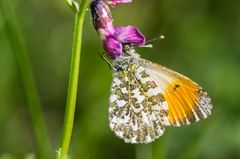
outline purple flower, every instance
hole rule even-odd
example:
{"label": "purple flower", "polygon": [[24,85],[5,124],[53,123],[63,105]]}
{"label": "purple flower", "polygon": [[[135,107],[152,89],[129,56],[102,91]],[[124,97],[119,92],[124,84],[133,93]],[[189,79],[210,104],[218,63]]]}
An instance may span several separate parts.
{"label": "purple flower", "polygon": [[[120,27],[114,27],[111,13],[107,5],[101,0],[93,0],[90,5],[92,16],[93,23],[95,28],[99,35],[102,40],[104,50],[106,51],[110,58],[115,59],[119,57],[123,54],[123,45],[128,44],[139,46],[141,46],[145,44],[145,38],[143,34],[136,28],[132,26]],[[120,4],[120,0],[115,3],[119,2]]]}
{"label": "purple flower", "polygon": [[[104,49],[112,59],[115,59],[122,55],[123,51],[122,49],[124,44],[129,44],[134,45],[141,46],[145,44],[145,38],[143,34],[136,28],[132,26],[128,26],[126,27],[115,27],[114,33],[112,34],[108,34],[107,36],[103,36],[101,37],[103,40],[103,47]],[[101,33],[105,31],[101,29],[100,34],[101,35],[106,35],[105,33]]]}
{"label": "purple flower", "polygon": [[103,41],[103,47],[106,52],[107,50],[107,52],[110,57],[110,58],[115,59],[123,54],[122,53],[123,50],[121,42],[118,41],[111,37],[109,37],[104,40]]}
{"label": "purple flower", "polygon": [[135,45],[142,46],[145,44],[145,38],[143,34],[139,31],[140,30],[132,26],[128,26],[126,27],[115,27],[114,37],[122,43],[125,44],[129,44],[127,43]]}
{"label": "purple flower", "polygon": [[110,0],[106,2],[111,5],[113,7],[114,7],[119,4],[124,3],[130,3],[133,1],[131,0]]}

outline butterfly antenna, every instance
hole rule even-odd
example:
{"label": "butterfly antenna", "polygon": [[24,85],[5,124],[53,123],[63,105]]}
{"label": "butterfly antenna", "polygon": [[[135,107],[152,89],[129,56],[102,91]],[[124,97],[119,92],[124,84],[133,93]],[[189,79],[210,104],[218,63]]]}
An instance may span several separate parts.
{"label": "butterfly antenna", "polygon": [[104,60],[108,65],[110,69],[113,69],[112,63],[104,56],[104,52],[99,52],[99,54],[102,60]]}
{"label": "butterfly antenna", "polygon": [[139,47],[148,48],[153,48],[153,45],[151,44],[147,44],[143,46],[139,46]]}
{"label": "butterfly antenna", "polygon": [[145,46],[147,46],[151,43],[159,40],[162,40],[166,37],[164,35],[160,35],[159,37],[154,38],[147,41]]}

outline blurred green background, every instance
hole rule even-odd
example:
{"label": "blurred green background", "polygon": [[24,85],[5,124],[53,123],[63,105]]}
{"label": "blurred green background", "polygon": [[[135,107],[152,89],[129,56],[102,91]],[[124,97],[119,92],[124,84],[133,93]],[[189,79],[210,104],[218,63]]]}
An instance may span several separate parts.
{"label": "blurred green background", "polygon": [[[165,39],[154,43],[154,48],[138,48],[138,52],[145,58],[166,66],[188,76],[206,89],[211,97],[214,106],[212,115],[207,119],[189,126],[167,128],[164,135],[152,144],[137,146],[125,143],[111,132],[108,125],[108,103],[109,93],[112,77],[111,72],[108,67],[98,54],[101,50],[101,43],[91,23],[90,11],[88,9],[85,22],[78,95],[75,122],[70,150],[70,154],[73,159],[169,159],[177,158],[182,159],[200,158],[209,159],[215,158],[222,159],[240,159],[240,153],[240,43],[240,1],[210,0],[193,1],[189,0],[180,1],[174,0],[134,0],[134,3],[122,5],[113,10],[114,23],[119,26],[130,25],[138,27],[145,35],[149,39],[156,37],[161,34],[165,34]],[[16,14],[32,66],[44,113],[45,120],[52,145],[52,155],[58,149],[62,126],[66,99],[74,22],[74,17],[72,13],[61,0],[44,1],[38,0],[9,0],[12,8]],[[0,5],[0,159],[12,159],[29,158],[38,151],[29,113],[21,79],[9,35],[6,30],[7,25]]]}

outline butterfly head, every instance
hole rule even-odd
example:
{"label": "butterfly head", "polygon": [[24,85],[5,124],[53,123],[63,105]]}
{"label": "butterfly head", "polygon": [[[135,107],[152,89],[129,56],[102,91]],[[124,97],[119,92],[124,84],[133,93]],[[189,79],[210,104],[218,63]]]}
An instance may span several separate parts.
{"label": "butterfly head", "polygon": [[123,47],[123,56],[134,56],[136,53],[135,49],[137,46],[133,44],[124,44]]}

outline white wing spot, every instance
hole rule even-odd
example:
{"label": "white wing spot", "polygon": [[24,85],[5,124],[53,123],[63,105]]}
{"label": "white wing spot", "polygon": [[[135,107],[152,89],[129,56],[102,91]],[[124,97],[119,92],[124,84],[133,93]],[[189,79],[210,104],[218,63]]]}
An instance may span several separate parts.
{"label": "white wing spot", "polygon": [[126,88],[127,87],[125,87],[121,89],[122,93],[128,93],[128,92]]}
{"label": "white wing spot", "polygon": [[145,143],[148,143],[152,141],[152,139],[148,134],[145,138]]}
{"label": "white wing spot", "polygon": [[149,120],[147,114],[147,112],[146,114],[143,110],[141,114],[142,114],[142,119],[143,123],[150,125]]}
{"label": "white wing spot", "polygon": [[123,137],[123,132],[121,131],[116,131],[116,135],[120,137]]}
{"label": "white wing spot", "polygon": [[114,94],[110,96],[110,102],[113,102],[117,100],[119,98]]}
{"label": "white wing spot", "polygon": [[162,107],[164,110],[168,110],[168,105],[166,101],[163,101],[162,103]]}
{"label": "white wing spot", "polygon": [[135,124],[131,123],[131,126],[133,131],[137,131],[139,129],[137,121]]}
{"label": "white wing spot", "polygon": [[138,108],[137,108],[133,106],[132,107],[132,108],[135,113],[139,113],[140,112],[144,109],[142,105]]}
{"label": "white wing spot", "polygon": [[159,90],[157,89],[158,87],[154,88],[150,88],[147,93],[150,97],[151,96],[158,95],[159,94]]}
{"label": "white wing spot", "polygon": [[123,100],[117,100],[116,103],[118,107],[123,107],[126,103],[127,105],[127,101]]}
{"label": "white wing spot", "polygon": [[121,82],[118,78],[114,78],[113,81],[113,86],[117,86],[121,84]]}
{"label": "white wing spot", "polygon": [[155,105],[151,107],[151,110],[156,111],[160,111],[161,109],[162,108],[158,106],[160,105]]}

